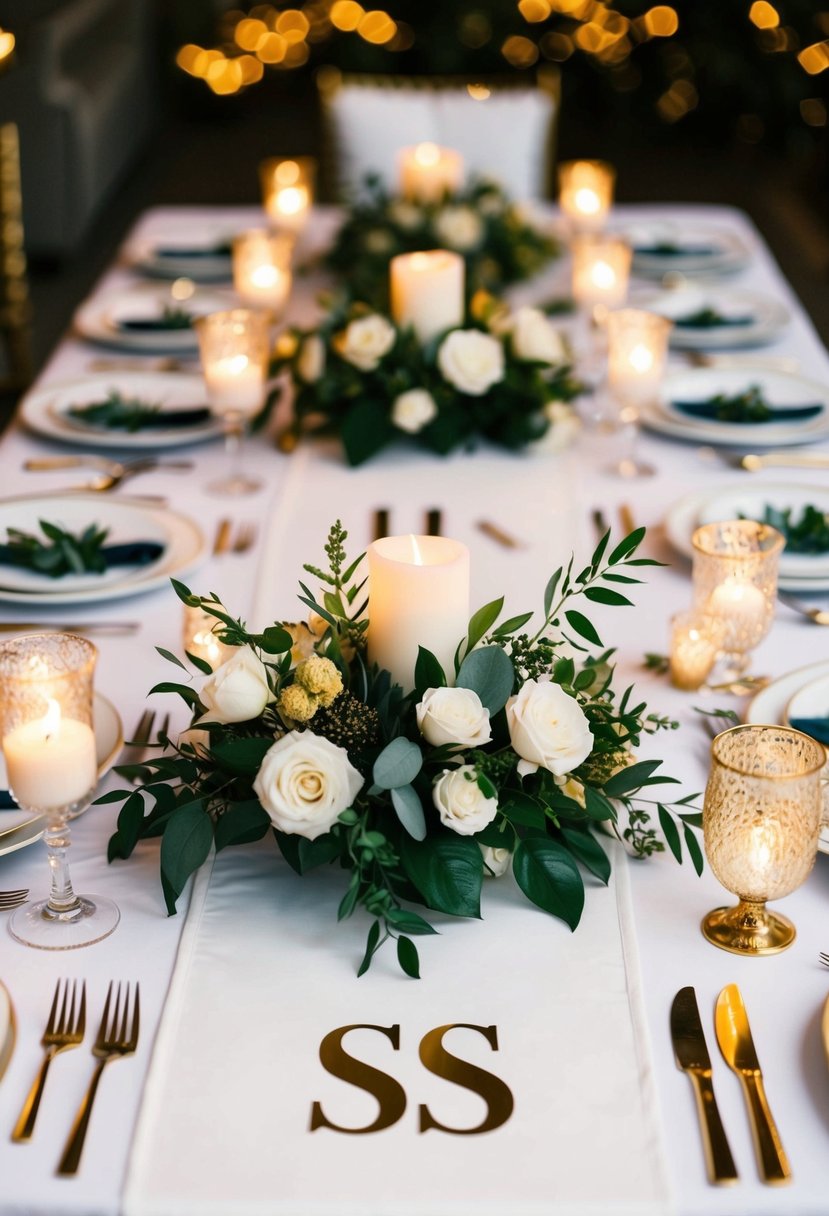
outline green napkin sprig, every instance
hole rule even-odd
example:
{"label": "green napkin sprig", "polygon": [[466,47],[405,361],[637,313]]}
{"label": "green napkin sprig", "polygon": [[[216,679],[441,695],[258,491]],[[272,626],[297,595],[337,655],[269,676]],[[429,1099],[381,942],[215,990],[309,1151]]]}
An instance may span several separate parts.
{"label": "green napkin sprig", "polygon": [[705,329],[719,327],[734,327],[750,325],[753,319],[751,316],[727,316],[721,313],[715,308],[708,306],[703,306],[696,311],[675,319],[675,325],[680,328],[691,329]]}
{"label": "green napkin sprig", "polygon": [[119,327],[123,329],[133,330],[164,331],[178,331],[192,328],[193,319],[191,314],[186,310],[172,306],[167,306],[160,317],[132,318],[127,318],[121,321]]}
{"label": "green napkin sprig", "polygon": [[829,553],[829,525],[826,514],[812,504],[806,504],[799,519],[794,517],[795,513],[793,508],[779,509],[766,504],[761,522],[771,525],[784,536],[786,553],[813,555]]}
{"label": "green napkin sprig", "polygon": [[109,530],[92,523],[80,533],[73,533],[45,520],[39,520],[39,525],[46,541],[33,534],[14,528],[7,529],[8,542],[6,555],[12,564],[38,572],[52,578],[60,578],[67,574],[94,573],[105,573],[107,566],[102,547]]}
{"label": "green napkin sprig", "polygon": [[87,425],[122,430],[132,433],[152,424],[161,412],[160,404],[147,402],[137,398],[127,398],[116,390],[112,390],[104,401],[96,402],[81,406],[71,406],[67,412],[69,416]]}

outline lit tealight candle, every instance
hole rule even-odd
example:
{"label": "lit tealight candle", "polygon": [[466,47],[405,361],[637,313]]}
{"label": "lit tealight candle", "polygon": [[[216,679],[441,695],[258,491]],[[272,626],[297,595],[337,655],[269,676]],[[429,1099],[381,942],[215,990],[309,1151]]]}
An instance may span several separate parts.
{"label": "lit tealight candle", "polygon": [[368,549],[369,578],[371,603],[368,637],[369,659],[391,673],[393,680],[407,692],[414,688],[414,672],[419,646],[431,651],[441,664],[448,682],[453,680],[455,650],[467,631],[469,616],[469,550],[462,543],[442,537],[396,536],[375,541]]}
{"label": "lit tealight candle", "polygon": [[464,170],[463,159],[457,151],[427,141],[412,147],[401,148],[398,158],[400,193],[409,201],[423,203],[437,203],[448,194],[456,192],[462,186]]}
{"label": "lit tealight candle", "polygon": [[262,403],[265,379],[263,369],[243,353],[219,358],[206,365],[204,371],[205,383],[211,407],[220,414],[232,410],[247,414],[257,411]]}
{"label": "lit tealight candle", "polygon": [[675,687],[685,690],[696,690],[701,687],[712,670],[723,644],[725,631],[723,623],[715,617],[686,613],[673,617],[669,665],[671,681]]}
{"label": "lit tealight candle", "polygon": [[631,309],[623,309],[608,313],[608,382],[612,392],[623,403],[643,404],[655,399],[665,372],[668,350],[668,343],[672,322],[666,318],[653,313]]}
{"label": "lit tealight candle", "polygon": [[253,414],[261,407],[264,397],[269,355],[269,316],[265,312],[246,309],[235,309],[224,312],[209,314],[196,320],[195,327],[199,338],[201,358],[206,390],[211,408],[218,414],[237,413],[243,415]]}
{"label": "lit tealight candle", "polygon": [[401,327],[412,326],[420,342],[426,342],[443,331],[461,325],[464,318],[465,265],[461,255],[449,251],[437,250],[398,255],[390,260],[390,294],[393,319]]}
{"label": "lit tealight candle", "polygon": [[260,167],[260,176],[264,206],[273,227],[297,233],[305,226],[313,199],[313,187],[315,163],[311,157],[301,157],[293,159],[271,159],[264,161]]}
{"label": "lit tealight candle", "polygon": [[183,640],[185,652],[209,663],[214,670],[229,657],[233,649],[221,641],[212,630],[221,626],[217,619],[199,607],[186,605],[184,610]]}
{"label": "lit tealight candle", "polygon": [[615,181],[615,168],[603,161],[579,160],[564,163],[559,168],[559,202],[562,211],[569,221],[574,231],[599,231],[604,227],[613,201]]}
{"label": "lit tealight candle", "polygon": [[600,322],[605,320],[609,309],[622,307],[627,296],[632,253],[629,243],[620,237],[582,234],[573,241],[572,286],[573,297],[579,307],[590,311],[594,320]]}
{"label": "lit tealight candle", "polygon": [[45,811],[74,806],[83,802],[94,788],[97,780],[96,746],[93,730],[86,723],[62,716],[59,702],[50,696],[46,713],[40,718],[23,723],[4,736],[2,743],[10,789],[19,804],[23,807]]}
{"label": "lit tealight candle", "polygon": [[715,588],[709,600],[709,609],[711,613],[721,618],[725,624],[727,635],[726,649],[731,649],[728,643],[732,636],[742,639],[746,637],[762,637],[767,630],[769,622],[768,617],[773,614],[762,591],[752,584],[734,579],[729,579]]}
{"label": "lit tealight candle", "polygon": [[259,229],[238,235],[233,244],[233,268],[234,288],[247,306],[267,308],[277,319],[281,314],[290,292],[291,282],[290,259],[293,240],[285,234],[274,234]]}

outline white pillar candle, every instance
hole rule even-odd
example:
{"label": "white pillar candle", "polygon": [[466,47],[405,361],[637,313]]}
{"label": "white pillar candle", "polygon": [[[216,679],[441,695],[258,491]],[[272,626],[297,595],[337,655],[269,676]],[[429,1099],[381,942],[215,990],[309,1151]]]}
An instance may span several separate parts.
{"label": "white pillar candle", "polygon": [[390,260],[390,294],[393,319],[401,327],[412,326],[419,340],[424,343],[443,331],[463,324],[465,309],[465,267],[463,259],[459,254],[443,250],[398,255]]}
{"label": "white pillar candle", "polygon": [[713,668],[724,641],[725,633],[723,621],[711,616],[698,616],[692,613],[683,613],[673,618],[669,666],[671,681],[675,687],[685,690],[696,690],[702,686]]}
{"label": "white pillar candle", "polygon": [[369,614],[368,647],[369,659],[390,672],[393,680],[407,692],[414,688],[414,670],[419,646],[432,652],[441,664],[449,684],[453,683],[455,650],[467,632],[469,617],[469,550],[459,542],[444,537],[396,536],[375,541],[368,549],[369,579]]}
{"label": "white pillar candle", "polygon": [[13,729],[3,738],[2,745],[10,789],[20,805],[26,808],[46,811],[71,806],[84,800],[94,788],[97,780],[96,744],[92,728],[85,723],[69,718],[62,717],[59,702],[49,697],[47,712],[42,718],[27,722]]}
{"label": "white pillar candle", "polygon": [[204,376],[208,399],[211,407],[216,413],[237,412],[247,414],[256,413],[263,403],[265,378],[262,364],[250,360],[244,353],[217,359],[205,365]]}
{"label": "white pillar candle", "polygon": [[238,235],[233,244],[233,268],[234,288],[248,307],[268,308],[276,316],[281,315],[288,297],[291,285],[290,254],[292,239],[284,234],[280,235],[256,230]]}
{"label": "white pillar candle", "polygon": [[611,165],[601,161],[579,161],[563,163],[559,169],[559,201],[561,209],[574,231],[599,231],[604,227],[613,201],[615,181],[615,171]]}
{"label": "white pillar candle", "polygon": [[439,203],[445,195],[456,192],[462,186],[464,171],[463,159],[458,152],[426,141],[413,147],[402,148],[398,155],[399,183],[401,194],[409,201],[423,203]]}
{"label": "white pillar candle", "polygon": [[266,160],[260,167],[260,173],[264,207],[273,226],[278,229],[298,233],[306,224],[313,198],[314,160],[308,156],[294,159],[278,160]]}

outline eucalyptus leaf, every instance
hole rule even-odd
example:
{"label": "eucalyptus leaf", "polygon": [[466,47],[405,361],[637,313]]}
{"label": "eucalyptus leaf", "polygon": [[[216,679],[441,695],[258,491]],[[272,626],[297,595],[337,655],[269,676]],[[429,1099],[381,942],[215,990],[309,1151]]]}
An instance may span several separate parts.
{"label": "eucalyptus leaf", "polygon": [[415,743],[400,735],[388,744],[374,762],[372,774],[375,785],[383,789],[393,789],[410,784],[420,771],[423,761],[421,750]]}
{"label": "eucalyptus leaf", "polygon": [[476,692],[482,704],[493,716],[503,708],[512,693],[514,681],[514,669],[509,658],[500,646],[487,646],[468,654],[462,663],[457,676],[456,685]]}
{"label": "eucalyptus leaf", "polygon": [[401,824],[411,837],[419,841],[425,840],[426,834],[426,823],[423,809],[419,796],[411,784],[391,788],[391,799],[397,816]]}

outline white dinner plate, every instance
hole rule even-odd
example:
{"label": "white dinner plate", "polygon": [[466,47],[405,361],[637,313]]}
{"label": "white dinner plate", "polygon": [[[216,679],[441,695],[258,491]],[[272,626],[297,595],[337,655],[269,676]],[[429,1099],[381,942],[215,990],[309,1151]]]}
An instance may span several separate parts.
{"label": "white dinner plate", "polygon": [[199,350],[195,328],[160,330],[133,330],[123,325],[130,320],[155,320],[163,317],[166,308],[188,312],[193,318],[235,307],[235,298],[218,292],[196,291],[190,298],[180,301],[173,299],[169,291],[148,289],[116,292],[92,297],[79,308],[74,317],[75,328],[81,337],[104,347],[143,353],[194,354]]}
{"label": "white dinner plate", "polygon": [[797,690],[789,700],[784,711],[784,724],[791,726],[792,719],[815,718],[829,718],[829,675],[825,675],[812,680]]}
{"label": "white dinner plate", "polygon": [[[750,260],[749,249],[738,235],[728,230],[704,224],[663,221],[642,221],[628,226],[623,233],[633,248],[633,274],[656,278],[672,273],[689,275],[733,273],[743,268]],[[659,245],[670,246],[672,251],[658,252]]]}
{"label": "white dinner plate", "polygon": [[[662,384],[658,401],[642,410],[642,423],[649,429],[675,438],[702,443],[755,448],[790,446],[818,441],[829,435],[829,387],[791,374],[760,369],[697,368],[669,375]],[[790,421],[783,420],[764,423],[728,423],[693,418],[676,407],[676,402],[704,402],[719,394],[734,396],[754,386],[758,387],[770,406],[784,410],[803,405],[820,405],[820,412],[812,417]]]}
{"label": "white dinner plate", "polygon": [[[791,672],[773,681],[754,696],[745,713],[745,723],[753,724],[786,725],[786,708],[797,692],[820,677],[829,677],[829,659]],[[829,824],[826,820],[827,810],[824,802],[824,819],[817,848],[821,853],[829,854]]]}
{"label": "white dinner plate", "polygon": [[[96,692],[93,696],[93,726],[95,737],[98,780],[102,779],[113,765],[123,746],[123,731],[121,719],[115,707],[107,698]],[[28,811],[10,810],[0,812],[0,856],[24,848],[40,839],[44,829],[44,816],[32,816]],[[5,783],[5,769],[0,762],[0,770]],[[76,818],[88,808],[84,808],[71,818]]]}
{"label": "white dinner plate", "polygon": [[113,372],[95,374],[81,379],[47,384],[30,392],[21,403],[20,416],[25,425],[41,436],[88,448],[147,449],[158,450],[187,445],[221,437],[223,432],[221,419],[213,419],[194,427],[154,428],[131,432],[91,426],[69,417],[67,411],[71,407],[104,400],[113,392],[153,404],[158,403],[162,410],[204,405],[206,401],[203,379],[199,376],[176,373]]}
{"label": "white dinner plate", "polygon": [[172,224],[151,238],[137,239],[127,250],[127,258],[135,269],[151,277],[169,279],[184,277],[200,282],[215,282],[229,280],[232,275],[232,258],[230,252],[223,251],[232,243],[235,233],[219,220],[204,223],[194,230],[192,222],[182,221]]}
{"label": "white dinner plate", "polygon": [[670,337],[670,346],[675,349],[696,350],[711,350],[756,347],[772,341],[789,322],[791,316],[785,306],[771,296],[740,289],[689,284],[678,289],[636,294],[636,306],[659,314],[675,322],[709,308],[725,318],[740,319],[746,323],[695,328],[675,324]]}
{"label": "white dinner plate", "polygon": [[[138,540],[156,541],[164,546],[162,556],[143,568],[117,568],[100,576],[70,576],[55,580],[0,565],[0,602],[52,605],[86,602],[101,602],[147,592],[166,585],[172,575],[183,575],[195,568],[206,554],[205,540],[198,526],[187,517],[163,508],[135,500],[110,496],[104,500],[100,494],[73,493],[65,495],[26,496],[0,500],[0,542],[5,542],[8,526],[39,534],[39,521],[56,522],[68,530],[77,532],[92,524],[104,525],[110,530],[106,543],[126,543]],[[37,580],[33,587],[31,581],[24,587],[20,575]]]}
{"label": "white dinner plate", "polygon": [[[740,514],[753,515],[751,507],[759,507],[759,515],[765,502],[779,506],[810,502],[817,506],[829,505],[829,491],[824,487],[805,487],[792,483],[773,483],[748,486],[743,482],[701,491],[695,491],[674,502],[667,510],[663,522],[666,538],[676,551],[689,559],[693,558],[692,534],[700,524],[733,518]],[[818,591],[829,587],[829,556],[787,555],[783,552],[780,563],[779,586],[782,591]]]}

